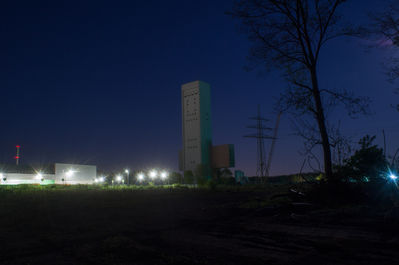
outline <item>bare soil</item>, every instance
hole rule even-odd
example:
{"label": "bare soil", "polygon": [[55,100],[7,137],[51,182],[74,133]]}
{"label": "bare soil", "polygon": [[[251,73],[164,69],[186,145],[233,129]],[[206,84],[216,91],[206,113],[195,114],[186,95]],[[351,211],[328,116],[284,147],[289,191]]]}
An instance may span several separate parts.
{"label": "bare soil", "polygon": [[366,206],[326,209],[305,204],[286,204],[282,206],[264,203],[267,196],[263,193],[246,191],[237,192],[184,189],[163,190],[132,190],[110,191],[105,190],[69,191],[39,191],[28,193],[3,194],[0,198],[0,264],[380,264],[399,264],[399,242],[398,223],[387,221],[383,214]]}

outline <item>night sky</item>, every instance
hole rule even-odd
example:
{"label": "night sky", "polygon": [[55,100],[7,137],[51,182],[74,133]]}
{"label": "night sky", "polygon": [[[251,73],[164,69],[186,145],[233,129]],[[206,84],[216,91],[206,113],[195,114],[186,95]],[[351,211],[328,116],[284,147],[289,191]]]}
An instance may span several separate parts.
{"label": "night sky", "polygon": [[[256,171],[256,141],[242,136],[253,132],[245,126],[252,124],[247,118],[256,114],[257,104],[261,105],[264,116],[271,119],[270,126],[274,126],[276,115],[274,108],[276,98],[287,85],[277,72],[265,73],[258,70],[248,72],[243,69],[248,63],[246,58],[250,44],[245,35],[238,33],[238,22],[223,13],[232,7],[232,0],[170,1],[2,1],[0,12],[0,120],[0,163],[12,163],[16,144],[21,145],[21,163],[29,164],[60,162],[96,164],[100,170],[110,171],[122,168],[141,169],[154,166],[177,170],[178,151],[181,147],[181,119],[180,84],[201,79],[211,85],[212,101],[213,144],[235,144],[236,158],[236,169],[241,169],[251,176]],[[352,120],[339,110],[330,115],[331,120],[341,120],[342,131],[356,141],[366,134],[377,135],[378,144],[382,144],[382,128],[386,131],[389,155],[399,147],[399,113],[390,105],[398,103],[399,96],[394,93],[395,85],[388,83],[381,66],[392,51],[392,47],[368,49],[368,42],[358,39],[340,39],[329,43],[323,51],[319,67],[321,87],[351,89],[358,95],[371,97],[373,115]],[[301,138],[294,136],[289,117],[283,115],[273,161],[271,175],[298,172],[304,158],[299,153],[303,145]],[[348,3],[343,11],[346,19],[354,23],[367,22],[367,12],[381,7],[384,1],[358,1]]]}

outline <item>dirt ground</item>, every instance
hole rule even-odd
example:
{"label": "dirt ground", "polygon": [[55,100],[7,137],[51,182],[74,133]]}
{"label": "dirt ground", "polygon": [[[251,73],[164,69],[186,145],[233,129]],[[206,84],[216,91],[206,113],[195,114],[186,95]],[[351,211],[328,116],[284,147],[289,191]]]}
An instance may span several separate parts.
{"label": "dirt ground", "polygon": [[102,191],[64,191],[3,194],[0,198],[0,264],[380,264],[399,264],[399,241],[398,224],[386,222],[383,215],[371,214],[367,207],[333,210],[323,209],[303,204],[279,206],[261,204],[265,193],[253,192],[244,192],[173,189],[160,190]]}

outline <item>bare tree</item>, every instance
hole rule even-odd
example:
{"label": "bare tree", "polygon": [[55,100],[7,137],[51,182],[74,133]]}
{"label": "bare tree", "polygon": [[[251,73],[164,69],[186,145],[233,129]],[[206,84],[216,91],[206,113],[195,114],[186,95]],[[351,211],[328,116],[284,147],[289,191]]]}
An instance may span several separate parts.
{"label": "bare tree", "polygon": [[252,62],[268,67],[274,67],[281,70],[290,85],[288,90],[283,95],[280,103],[287,109],[294,110],[297,115],[309,115],[316,123],[319,139],[315,142],[323,147],[324,169],[327,178],[332,180],[333,175],[330,142],[325,114],[326,99],[329,98],[336,102],[344,103],[351,114],[364,110],[363,106],[367,105],[366,100],[359,98],[354,98],[352,94],[345,90],[339,91],[320,88],[318,78],[318,64],[320,53],[324,45],[330,40],[347,34],[347,28],[342,23],[337,11],[345,1],[341,0],[240,0],[235,3],[233,10],[228,13],[242,22],[243,27],[253,45],[250,51],[250,57]]}
{"label": "bare tree", "polygon": [[[370,15],[372,23],[368,26],[359,28],[358,33],[361,37],[372,40],[373,46],[382,47],[386,51],[390,52],[391,55],[384,59],[383,65],[388,76],[388,80],[393,83],[399,78],[399,57],[396,55],[399,47],[399,0],[393,0],[388,2],[387,8],[382,12],[373,13]],[[394,92],[399,93],[399,88],[396,88]],[[399,103],[395,107],[399,112]]]}
{"label": "bare tree", "polygon": [[[359,35],[368,37],[372,39],[375,38],[375,42],[377,46],[387,47],[394,46],[399,47],[399,0],[392,0],[389,4],[385,11],[371,14],[371,18],[373,22],[369,27],[361,27],[359,31]],[[388,74],[391,81],[393,81],[399,77],[399,59],[396,57],[392,57],[390,61],[389,70]]]}

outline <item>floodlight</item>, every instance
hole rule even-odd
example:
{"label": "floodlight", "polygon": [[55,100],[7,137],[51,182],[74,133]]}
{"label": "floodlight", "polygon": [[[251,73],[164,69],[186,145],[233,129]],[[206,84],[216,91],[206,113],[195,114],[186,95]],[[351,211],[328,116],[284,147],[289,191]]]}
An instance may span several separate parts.
{"label": "floodlight", "polygon": [[390,179],[395,180],[398,178],[397,176],[391,173],[389,176]]}
{"label": "floodlight", "polygon": [[143,173],[139,173],[137,177],[137,178],[139,181],[143,181],[144,179],[144,174]]}
{"label": "floodlight", "polygon": [[149,172],[149,175],[151,179],[157,178],[156,177],[157,175],[157,171],[155,170],[153,170]]}
{"label": "floodlight", "polygon": [[102,182],[104,182],[105,178],[104,177],[100,177],[99,181]]}
{"label": "floodlight", "polygon": [[75,172],[71,169],[72,170],[68,170],[66,173],[66,176],[69,177],[73,175],[74,173]]}
{"label": "floodlight", "polygon": [[116,179],[119,183],[122,179],[122,178],[119,174],[117,177],[116,175]]}
{"label": "floodlight", "polygon": [[96,177],[94,181],[95,183],[99,183],[97,182],[99,181]]}
{"label": "floodlight", "polygon": [[42,173],[37,173],[35,177],[37,180],[41,180],[43,177]]}
{"label": "floodlight", "polygon": [[164,171],[162,173],[161,171],[160,177],[161,175],[161,179],[163,179],[163,180],[167,178],[168,176],[168,172]]}
{"label": "floodlight", "polygon": [[125,169],[125,173],[128,174],[129,174],[129,170],[127,169]]}

